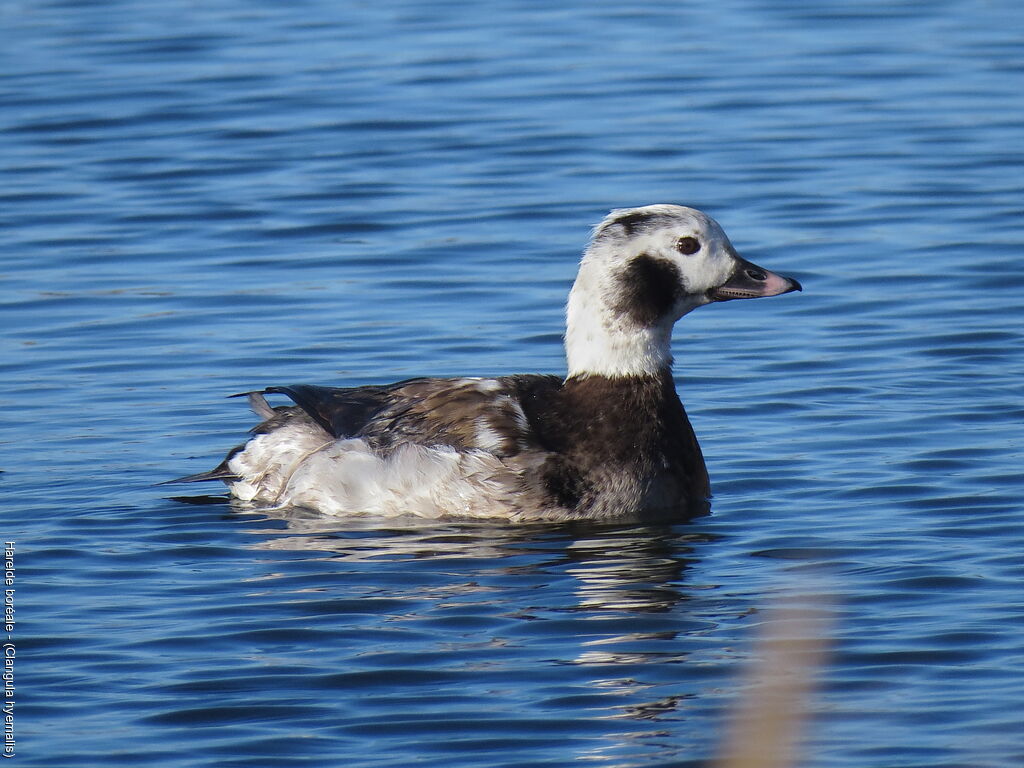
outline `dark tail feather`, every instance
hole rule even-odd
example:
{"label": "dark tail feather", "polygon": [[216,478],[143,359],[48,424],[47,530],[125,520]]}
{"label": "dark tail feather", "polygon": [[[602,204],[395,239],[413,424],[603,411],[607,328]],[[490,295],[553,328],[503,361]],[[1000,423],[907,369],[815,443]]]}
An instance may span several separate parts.
{"label": "dark tail feather", "polygon": [[157,483],[158,486],[173,484],[191,483],[218,480],[230,482],[242,479],[228,468],[228,462],[245,446],[236,446],[218,466],[209,471],[195,474]]}
{"label": "dark tail feather", "polygon": [[236,481],[242,479],[225,468],[219,467],[213,470],[182,477],[157,483],[158,486],[174,484],[192,483],[216,480],[229,481]]}

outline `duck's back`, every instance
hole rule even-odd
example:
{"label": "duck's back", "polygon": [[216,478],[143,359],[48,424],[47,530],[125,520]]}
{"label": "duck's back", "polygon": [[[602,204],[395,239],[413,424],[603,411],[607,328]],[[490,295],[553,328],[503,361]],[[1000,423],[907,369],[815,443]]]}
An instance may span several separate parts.
{"label": "duck's back", "polygon": [[[528,378],[532,390],[557,390],[562,380],[552,376],[515,376],[498,378],[412,379],[390,385],[339,389],[304,385],[272,387],[251,396],[256,410],[269,418],[255,429],[253,439],[230,454],[223,467],[234,496],[261,505],[310,507],[329,514],[414,515],[428,517],[459,515],[521,519],[541,516],[545,501],[522,481],[526,472],[546,458],[530,436],[532,431],[515,394]],[[262,400],[264,394],[287,394],[297,406],[270,409]]]}

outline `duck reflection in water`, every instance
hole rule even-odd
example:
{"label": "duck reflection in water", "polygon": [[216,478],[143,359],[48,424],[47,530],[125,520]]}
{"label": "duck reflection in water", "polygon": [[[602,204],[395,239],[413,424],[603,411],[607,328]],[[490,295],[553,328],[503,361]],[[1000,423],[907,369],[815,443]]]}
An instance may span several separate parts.
{"label": "duck reflection in water", "polygon": [[[485,522],[431,522],[414,519],[392,520],[382,529],[379,519],[336,520],[302,509],[255,514],[243,507],[257,550],[295,550],[313,553],[323,569],[296,588],[290,578],[282,582],[292,614],[306,604],[317,622],[336,605],[360,615],[358,634],[377,626],[398,644],[408,631],[414,657],[443,660],[457,688],[478,671],[507,675],[544,692],[533,705],[546,712],[574,708],[604,725],[599,747],[581,746],[578,759],[606,759],[608,752],[664,740],[666,724],[686,720],[711,734],[727,719],[738,722],[725,748],[729,768],[752,768],[763,764],[745,762],[754,722],[782,707],[786,716],[770,719],[782,754],[791,754],[793,735],[801,720],[804,690],[774,686],[771,665],[782,667],[789,679],[805,680],[813,665],[793,661],[792,644],[768,647],[766,659],[742,687],[755,693],[741,714],[722,715],[737,706],[733,688],[724,685],[747,660],[744,641],[756,616],[751,598],[723,593],[721,584],[695,581],[704,547],[721,537],[692,525],[539,524],[511,526]],[[274,591],[273,582],[284,575],[276,564],[259,582],[261,591]],[[359,642],[354,649],[363,669],[376,651]],[[668,743],[664,759],[677,759],[685,744]],[[456,690],[441,682],[435,695],[456,695]],[[352,593],[366,595],[367,608],[360,608]],[[481,717],[507,718],[501,707]],[[762,765],[782,768],[787,762],[767,762]]]}

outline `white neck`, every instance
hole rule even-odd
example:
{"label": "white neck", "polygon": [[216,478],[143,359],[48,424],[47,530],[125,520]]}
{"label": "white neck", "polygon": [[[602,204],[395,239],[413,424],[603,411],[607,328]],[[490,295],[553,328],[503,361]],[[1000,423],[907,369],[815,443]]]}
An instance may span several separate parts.
{"label": "white neck", "polygon": [[614,377],[656,374],[672,365],[671,346],[672,319],[653,327],[642,327],[610,306],[608,294],[595,273],[583,266],[568,298],[565,343],[569,377],[595,375]]}

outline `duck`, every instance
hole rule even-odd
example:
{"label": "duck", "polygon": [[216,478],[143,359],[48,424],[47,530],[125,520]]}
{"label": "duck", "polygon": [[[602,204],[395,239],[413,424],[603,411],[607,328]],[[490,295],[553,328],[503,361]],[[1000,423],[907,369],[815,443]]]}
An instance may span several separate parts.
{"label": "duck", "polygon": [[[707,304],[774,296],[802,290],[800,282],[755,265],[738,254],[720,225],[703,211],[670,203],[614,209],[593,229],[566,303],[566,375],[520,374],[491,377],[413,378],[390,384],[339,388],[298,384],[241,393],[261,420],[215,469],[168,482],[226,482],[230,496],[251,508],[311,510],[321,515],[490,519],[514,522],[686,520],[707,510],[712,488],[702,451],[676,390],[672,372],[671,335],[677,320]],[[284,395],[293,404],[270,406],[269,395]]]}

